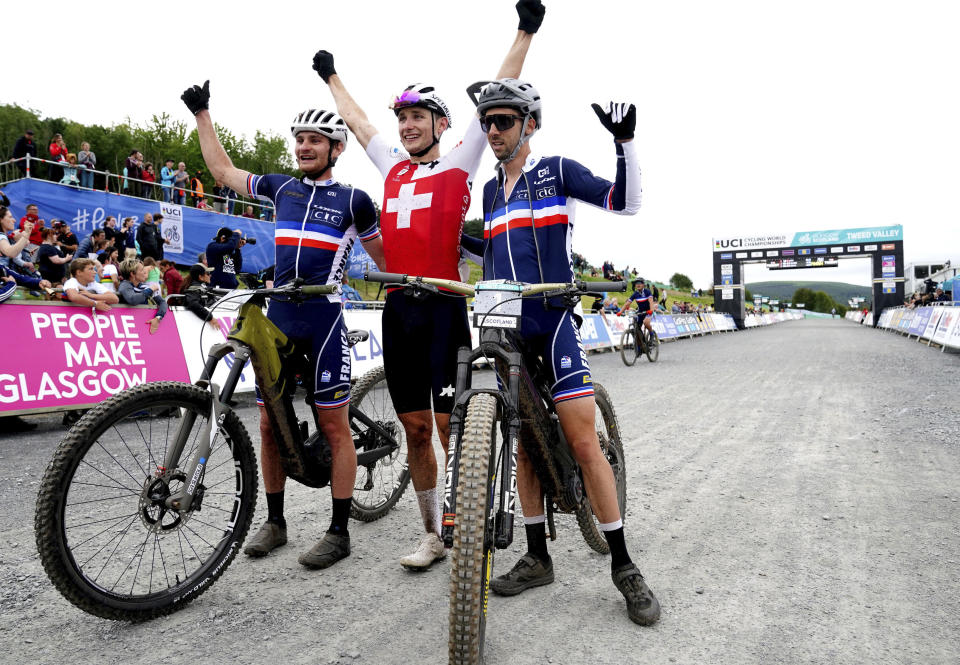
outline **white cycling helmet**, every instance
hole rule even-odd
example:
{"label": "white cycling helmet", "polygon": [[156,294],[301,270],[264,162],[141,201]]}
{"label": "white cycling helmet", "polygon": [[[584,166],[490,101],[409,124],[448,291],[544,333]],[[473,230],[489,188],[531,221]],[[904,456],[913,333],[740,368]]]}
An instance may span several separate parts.
{"label": "white cycling helmet", "polygon": [[446,103],[437,95],[434,86],[422,83],[414,83],[406,88],[391,101],[390,108],[397,114],[400,109],[410,107],[420,107],[425,108],[435,114],[444,116],[448,122],[448,127],[452,127],[452,116]]}
{"label": "white cycling helmet", "polygon": [[291,128],[292,135],[296,137],[299,132],[310,131],[319,133],[333,140],[340,141],[346,147],[348,132],[346,124],[342,118],[334,112],[321,109],[308,109],[297,115],[293,121]]}

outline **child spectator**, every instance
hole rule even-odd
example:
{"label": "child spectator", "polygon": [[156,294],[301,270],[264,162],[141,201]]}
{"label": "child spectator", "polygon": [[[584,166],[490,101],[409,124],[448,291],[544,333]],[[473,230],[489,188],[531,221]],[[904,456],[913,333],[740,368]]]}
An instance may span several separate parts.
{"label": "child spectator", "polygon": [[119,284],[118,257],[119,248],[113,247],[109,247],[98,255],[98,260],[102,266],[100,282],[104,288],[111,292],[116,292]]}
{"label": "child spectator", "polygon": [[64,281],[66,266],[74,256],[70,254],[65,254],[59,245],[56,230],[51,228],[42,230],[43,242],[38,250],[37,259],[38,269],[43,279],[48,280],[51,284],[58,285]]}
{"label": "child spectator", "polygon": [[152,303],[157,306],[156,314],[149,322],[150,334],[154,334],[158,329],[161,321],[167,311],[167,304],[158,291],[151,288],[144,283],[149,270],[144,266],[142,262],[134,258],[124,260],[119,267],[120,274],[123,279],[119,286],[118,290],[121,302],[132,305],[141,305]]}
{"label": "child spectator", "polygon": [[116,304],[119,300],[117,294],[108,292],[104,289],[96,279],[96,267],[94,261],[84,258],[77,258],[70,265],[70,278],[63,285],[65,298],[71,302],[93,307],[100,311],[110,311],[110,304]]}
{"label": "child spectator", "polygon": [[159,262],[163,280],[166,289],[167,296],[181,293],[183,278],[173,262],[165,259]]}
{"label": "child spectator", "polygon": [[63,175],[59,182],[66,185],[78,187],[80,183],[77,174],[77,156],[72,153],[68,153],[66,157],[66,164],[63,168]]}
{"label": "child spectator", "polygon": [[157,261],[153,258],[148,256],[142,259],[143,265],[147,268],[148,272],[144,281],[146,285],[153,289],[160,294],[161,290],[161,273]]}

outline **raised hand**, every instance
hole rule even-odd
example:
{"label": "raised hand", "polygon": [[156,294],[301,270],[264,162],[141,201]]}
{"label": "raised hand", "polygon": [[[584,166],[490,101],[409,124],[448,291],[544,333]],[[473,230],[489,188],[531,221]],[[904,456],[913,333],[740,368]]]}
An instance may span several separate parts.
{"label": "raised hand", "polygon": [[594,102],[591,106],[605,128],[613,134],[616,140],[625,141],[633,139],[636,125],[636,107],[632,104],[610,102],[607,111]]}
{"label": "raised hand", "polygon": [[536,33],[542,23],[545,13],[545,7],[540,0],[518,0],[516,7],[519,18],[520,19],[518,29],[531,34]]}
{"label": "raised hand", "polygon": [[315,55],[313,61],[313,68],[319,75],[325,83],[328,83],[330,76],[337,73],[334,67],[334,58],[332,54],[325,50],[320,50]]}
{"label": "raised hand", "polygon": [[209,85],[209,80],[206,80],[202,87],[195,85],[185,90],[181,97],[184,102],[190,111],[195,115],[204,110],[208,110],[210,94]]}

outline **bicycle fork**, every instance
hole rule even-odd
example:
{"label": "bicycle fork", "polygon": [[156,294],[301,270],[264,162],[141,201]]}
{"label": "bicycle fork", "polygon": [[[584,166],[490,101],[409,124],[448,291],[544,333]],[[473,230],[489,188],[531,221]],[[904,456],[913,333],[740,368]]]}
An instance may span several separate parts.
{"label": "bicycle fork", "polygon": [[[444,506],[441,536],[445,546],[449,548],[453,546],[457,506],[457,487],[459,480],[459,464],[467,404],[474,395],[481,393],[491,394],[497,398],[501,414],[501,431],[503,438],[501,453],[503,477],[501,481],[497,509],[493,521],[492,544],[498,549],[504,549],[510,545],[513,539],[517,485],[517,460],[520,426],[520,417],[516,406],[518,397],[521,357],[519,353],[504,350],[497,344],[482,345],[476,351],[465,347],[458,350],[458,368],[456,386],[456,401],[451,416],[445,482]],[[509,366],[506,391],[471,389],[473,362],[479,358],[492,355],[502,360]],[[491,495],[489,499],[489,510],[493,512],[494,502]],[[490,457],[496,465],[493,449]]]}

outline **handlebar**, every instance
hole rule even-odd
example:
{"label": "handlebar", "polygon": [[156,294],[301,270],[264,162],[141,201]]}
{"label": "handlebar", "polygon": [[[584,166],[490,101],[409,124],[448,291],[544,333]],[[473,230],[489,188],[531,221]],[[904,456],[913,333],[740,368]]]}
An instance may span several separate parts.
{"label": "handlebar", "polygon": [[[279,287],[243,290],[239,292],[245,296],[261,298],[267,298],[277,296],[284,296],[298,298],[305,298],[336,294],[342,294],[342,287],[338,284],[308,285],[297,285],[289,284]],[[211,287],[206,291],[213,295],[222,297],[232,293],[237,293],[236,289],[225,289],[217,287]]]}
{"label": "handlebar", "polygon": [[[609,291],[625,291],[627,285],[626,281],[610,282],[589,282],[581,280],[577,280],[573,282],[554,283],[520,284],[519,292],[523,295],[533,295],[544,294],[559,295],[577,293],[587,294]],[[476,289],[473,285],[459,281],[402,274],[371,271],[364,274],[364,279],[368,281],[390,284],[420,286],[421,288],[438,287],[467,296],[474,296]]]}

